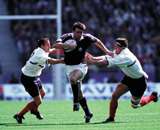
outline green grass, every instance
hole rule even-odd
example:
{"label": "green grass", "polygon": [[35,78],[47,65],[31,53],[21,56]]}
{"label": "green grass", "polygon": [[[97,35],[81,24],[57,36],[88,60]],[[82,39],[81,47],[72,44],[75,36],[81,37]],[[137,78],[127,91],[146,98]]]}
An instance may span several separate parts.
{"label": "green grass", "polygon": [[90,124],[85,124],[84,122],[82,109],[78,112],[72,112],[72,102],[70,101],[44,101],[40,108],[40,109],[44,116],[44,120],[37,120],[34,116],[29,113],[25,115],[25,119],[23,124],[17,124],[15,120],[12,117],[20,108],[24,106],[26,102],[16,101],[0,101],[0,130],[160,130],[160,106],[159,102],[149,104],[149,105],[142,108],[136,109],[132,109],[130,106],[130,101],[128,100],[120,100],[115,123],[101,124],[100,122],[104,120],[108,114],[108,108],[109,102],[107,101],[98,100],[94,101],[89,99],[88,103],[90,108],[94,114],[94,116]]}

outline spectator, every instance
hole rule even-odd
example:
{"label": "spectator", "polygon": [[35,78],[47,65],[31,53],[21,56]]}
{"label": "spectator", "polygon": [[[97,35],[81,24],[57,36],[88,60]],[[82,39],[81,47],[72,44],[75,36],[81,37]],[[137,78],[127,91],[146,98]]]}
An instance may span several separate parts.
{"label": "spectator", "polygon": [[14,84],[19,83],[19,81],[15,74],[13,72],[11,75],[10,81],[9,79],[8,83]]}
{"label": "spectator", "polygon": [[[155,64],[157,64],[157,69],[160,65],[154,61],[157,59],[156,55],[156,50],[159,51],[158,46],[160,40],[158,40],[158,44],[155,45],[151,42],[146,42],[158,37],[160,33],[159,29],[160,27],[160,1],[158,0],[147,1],[143,0],[139,1],[139,0],[130,1],[126,0],[107,0],[109,1],[101,0],[85,0],[81,1],[69,0],[62,0],[62,12],[66,12],[62,14],[63,31],[62,29],[63,34],[64,33],[68,32],[72,23],[81,19],[82,23],[85,20],[88,27],[88,31],[92,34],[100,38],[101,40],[106,42],[107,48],[115,37],[123,36],[127,37],[131,43],[130,47],[136,55],[143,65],[145,65],[144,61],[151,59],[150,64],[154,67],[156,67]],[[12,28],[13,34],[16,38],[16,44],[19,49],[19,42],[21,41],[24,46],[27,42],[32,44],[34,40],[42,36],[46,35],[54,40],[56,35],[54,32],[54,28],[56,28],[56,24],[52,21],[45,20],[41,21],[16,21],[12,22]],[[8,7],[9,14],[56,14],[56,0],[23,0],[6,0],[6,4]],[[31,46],[23,56],[25,56],[21,58],[22,62],[26,59],[25,55],[29,54],[35,46],[33,43]],[[152,81],[157,81],[159,74],[156,74],[156,79],[152,78],[148,80]],[[95,49],[91,50],[97,53],[97,55],[101,55],[99,51]],[[105,71],[110,71],[109,69]]]}

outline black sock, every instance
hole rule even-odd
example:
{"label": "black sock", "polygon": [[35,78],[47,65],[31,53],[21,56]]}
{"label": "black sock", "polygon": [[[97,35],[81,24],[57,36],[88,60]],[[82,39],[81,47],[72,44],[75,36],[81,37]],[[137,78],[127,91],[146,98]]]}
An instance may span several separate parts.
{"label": "black sock", "polygon": [[83,94],[81,88],[81,82],[76,83],[78,84],[78,101],[79,101],[83,98]]}
{"label": "black sock", "polygon": [[85,115],[89,115],[90,113],[87,103],[85,96],[84,98],[83,98],[79,101],[81,106],[83,109],[85,113]]}
{"label": "black sock", "polygon": [[75,84],[71,84],[73,96],[73,103],[78,103],[78,92],[79,94],[78,90],[79,92],[78,83]]}

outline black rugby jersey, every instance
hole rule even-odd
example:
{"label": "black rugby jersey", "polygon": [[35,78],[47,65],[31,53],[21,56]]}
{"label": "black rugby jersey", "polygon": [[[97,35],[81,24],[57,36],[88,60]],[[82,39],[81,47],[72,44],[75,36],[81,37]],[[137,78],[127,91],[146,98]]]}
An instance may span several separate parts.
{"label": "black rugby jersey", "polygon": [[[67,52],[68,51],[64,51],[64,61],[66,65],[76,65],[81,63],[82,62],[83,62],[85,55],[86,50],[89,48],[90,45],[91,47],[91,43],[93,43],[97,42],[97,38],[90,34],[83,34],[80,40],[76,40],[74,39],[76,41],[77,47],[71,51]],[[73,34],[74,33],[66,33],[68,34],[63,34],[65,35],[61,36],[62,43],[63,43],[68,40],[73,39]]]}

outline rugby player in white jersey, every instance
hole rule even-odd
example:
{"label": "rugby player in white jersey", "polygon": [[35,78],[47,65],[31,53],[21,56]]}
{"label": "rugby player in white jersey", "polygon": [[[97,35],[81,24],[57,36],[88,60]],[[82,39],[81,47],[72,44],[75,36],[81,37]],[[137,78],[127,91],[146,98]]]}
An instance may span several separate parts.
{"label": "rugby player in white jersey", "polygon": [[16,119],[17,123],[21,124],[25,114],[30,111],[31,113],[31,114],[35,115],[37,119],[43,119],[43,117],[40,113],[38,109],[39,105],[41,104],[42,100],[45,95],[45,92],[42,86],[41,80],[40,80],[39,76],[41,75],[42,71],[48,63],[49,64],[53,64],[64,63],[64,60],[62,59],[55,59],[48,56],[52,51],[49,39],[47,38],[43,38],[39,40],[38,41],[38,46],[32,53],[30,57],[22,69],[21,79],[21,83],[22,83],[25,89],[33,99],[33,100],[26,104],[26,106],[22,109],[18,113],[13,116]]}
{"label": "rugby player in white jersey", "polygon": [[113,57],[107,55],[103,56],[94,57],[90,54],[89,53],[86,55],[86,59],[89,63],[96,64],[106,65],[108,67],[112,67],[114,66],[120,68],[124,74],[124,76],[120,83],[117,86],[117,87],[113,93],[112,96],[110,103],[109,113],[109,117],[102,123],[113,122],[114,122],[115,118],[116,111],[118,106],[118,100],[120,97],[121,96],[127,92],[130,91],[131,95],[132,95],[131,100],[131,105],[133,108],[137,108],[145,105],[152,101],[156,102],[158,99],[157,92],[151,92],[153,93],[149,96],[143,96],[144,92],[146,89],[147,85],[146,80],[148,77],[148,76],[144,71],[139,61],[136,57],[128,48],[128,42],[126,38],[117,38],[114,47],[114,53],[115,53]]}

